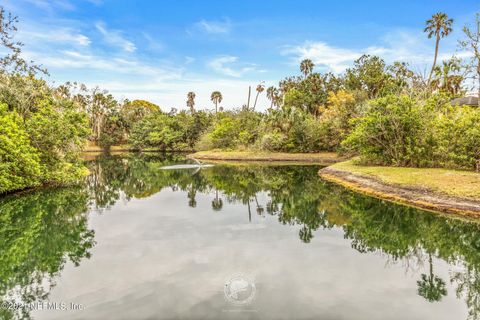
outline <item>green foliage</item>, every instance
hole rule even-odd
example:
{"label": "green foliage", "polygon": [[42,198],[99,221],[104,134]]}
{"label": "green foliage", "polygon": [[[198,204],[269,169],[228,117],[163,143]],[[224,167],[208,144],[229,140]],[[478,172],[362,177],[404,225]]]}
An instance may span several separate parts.
{"label": "green foliage", "polygon": [[[84,189],[76,187],[74,188],[60,188],[37,191],[19,196],[14,195],[6,197],[0,200],[0,303],[21,303],[26,304],[46,300],[49,292],[56,282],[56,277],[68,261],[78,266],[82,259],[90,258],[90,250],[94,245],[94,231],[88,229],[88,218],[86,214],[88,206],[88,195]],[[29,319],[30,308],[0,308],[0,319]]]}
{"label": "green foliage", "polygon": [[85,143],[89,133],[88,129],[87,116],[80,107],[83,100],[71,95],[67,87],[55,88],[49,86],[45,80],[37,76],[38,72],[45,75],[46,71],[35,65],[31,65],[20,57],[22,44],[13,39],[18,19],[9,14],[0,6],[0,50],[7,55],[0,58],[0,194],[8,192],[46,184],[53,184],[57,185],[75,182],[87,173],[86,169],[78,160],[78,155]]}
{"label": "green foliage", "polygon": [[227,148],[235,146],[236,142],[236,138],[238,137],[239,133],[239,129],[240,127],[238,122],[230,117],[225,117],[220,119],[215,126],[212,131],[209,135],[213,146],[220,148]]}
{"label": "green foliage", "polygon": [[27,130],[32,144],[39,152],[41,163],[41,170],[42,174],[41,181],[46,184],[68,184],[77,181],[86,174],[86,170],[79,160],[79,153],[83,147],[89,134],[87,118],[86,114],[81,112],[77,112],[69,101],[63,100],[53,102],[45,99],[39,107],[39,111],[34,113],[25,121]]}
{"label": "green foliage", "polygon": [[262,117],[260,113],[249,110],[243,109],[242,110],[230,112],[218,112],[213,120],[213,124],[208,131],[206,131],[195,147],[200,150],[215,149],[226,149],[240,147],[245,147],[254,144],[259,135],[259,127]]}
{"label": "green foliage", "polygon": [[476,108],[466,107],[457,107],[447,106],[445,111],[438,114],[431,129],[434,131],[437,144],[437,148],[435,149],[434,158],[439,166],[475,169],[478,161],[480,160],[480,110]]}
{"label": "green foliage", "polygon": [[33,148],[24,127],[24,123],[15,111],[8,111],[6,104],[0,104],[0,194],[13,190],[23,189],[27,187],[38,185],[41,174],[40,165],[40,158],[37,150]]}
{"label": "green foliage", "polygon": [[188,114],[185,112],[181,112],[175,115],[160,113],[155,113],[147,116],[134,125],[128,141],[133,146],[137,148],[153,148],[161,150],[191,150],[201,134],[206,130],[209,122],[209,116],[204,112],[197,112],[193,114]]}
{"label": "green foliage", "polygon": [[355,128],[343,144],[346,148],[354,149],[359,152],[365,162],[380,164],[403,166],[417,166],[422,164],[425,145],[428,144],[429,135],[425,130],[428,117],[423,108],[412,98],[405,96],[388,95],[388,96],[371,101],[370,106],[364,117],[357,120]]}
{"label": "green foliage", "polygon": [[342,144],[346,148],[358,152],[365,163],[402,166],[435,166],[474,169],[480,157],[480,110],[476,108],[464,107],[452,107],[448,102],[448,96],[437,95],[425,100],[414,99],[407,96],[390,96],[372,101],[368,110],[365,115],[356,121],[356,127]]}
{"label": "green foliage", "polygon": [[129,101],[124,104],[121,109],[121,117],[123,120],[127,131],[129,131],[134,124],[144,118],[145,116],[156,113],[161,112],[160,107],[157,105],[145,100],[132,100],[134,101]]}
{"label": "green foliage", "polygon": [[277,132],[271,132],[273,133],[268,133],[264,134],[261,138],[259,147],[263,150],[272,151],[282,151],[284,150],[287,138],[283,133]]}
{"label": "green foliage", "polygon": [[392,93],[400,93],[416,80],[414,73],[408,69],[408,66],[404,63],[395,62],[393,65],[389,66],[378,56],[364,55],[354,62],[354,67],[347,70],[345,77],[345,85],[347,89],[355,91],[365,92],[370,100],[372,99]]}

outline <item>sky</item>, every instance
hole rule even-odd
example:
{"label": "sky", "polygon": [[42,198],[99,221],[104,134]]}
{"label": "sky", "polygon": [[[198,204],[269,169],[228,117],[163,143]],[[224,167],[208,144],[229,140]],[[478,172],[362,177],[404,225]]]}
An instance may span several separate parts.
{"label": "sky", "polygon": [[[299,74],[299,61],[308,57],[316,64],[315,71],[341,73],[363,54],[379,55],[388,63],[395,61],[407,61],[414,71],[425,73],[433,62],[434,40],[428,39],[423,31],[426,21],[434,12],[444,12],[454,19],[453,33],[441,41],[439,59],[446,59],[454,55],[466,55],[458,50],[457,42],[463,36],[461,30],[465,24],[472,23],[476,12],[480,12],[480,0],[441,1],[437,0],[367,1],[274,0],[210,1],[179,0],[144,1],[102,0],[0,0],[0,5],[20,18],[16,38],[25,44],[23,50],[24,57],[46,67],[50,74],[48,81],[57,85],[67,81],[76,81],[107,90],[118,98],[143,99],[156,103],[165,111],[184,108],[188,91],[196,92],[196,107],[200,109],[214,109],[209,95],[214,91],[221,91],[223,96],[222,106],[227,109],[237,108],[246,103],[249,85],[254,89],[258,83],[264,82],[266,86],[275,85],[284,77]],[[265,109],[269,104],[264,92],[259,98],[258,109]]]}

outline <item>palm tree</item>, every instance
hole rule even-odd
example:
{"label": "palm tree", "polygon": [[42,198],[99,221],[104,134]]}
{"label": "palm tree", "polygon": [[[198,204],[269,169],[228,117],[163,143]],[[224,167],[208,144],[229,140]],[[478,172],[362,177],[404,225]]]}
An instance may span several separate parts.
{"label": "palm tree", "polygon": [[417,280],[418,290],[418,294],[426,299],[427,301],[432,302],[440,301],[442,297],[446,295],[447,291],[445,287],[446,285],[445,281],[433,274],[433,270],[432,257],[429,252],[429,263],[430,269],[429,275],[423,274],[421,276],[421,280]]}
{"label": "palm tree", "polygon": [[277,103],[278,99],[278,90],[276,87],[272,86],[266,89],[267,97],[271,102],[271,104],[270,108],[272,108]]}
{"label": "palm tree", "polygon": [[455,57],[447,61],[443,61],[441,66],[436,66],[434,70],[434,77],[431,81],[431,85],[432,89],[450,93],[453,95],[459,94],[461,90],[461,85],[464,78],[459,72],[461,70],[460,61]]}
{"label": "palm tree", "polygon": [[211,95],[211,100],[215,105],[215,111],[217,114],[218,109],[217,107],[219,102],[221,102],[223,98],[221,92],[217,91],[213,91]]}
{"label": "palm tree", "polygon": [[303,74],[306,77],[313,72],[314,64],[310,59],[305,59],[301,61],[300,66],[300,70]]}
{"label": "palm tree", "polygon": [[256,204],[256,208],[257,214],[263,216],[264,210],[263,206],[260,205],[257,198],[257,196],[255,193],[254,197]]}
{"label": "palm tree", "polygon": [[263,82],[261,82],[261,83],[257,85],[256,90],[257,92],[253,108],[254,111],[256,106],[256,105],[259,94],[265,90],[265,88]]}
{"label": "palm tree", "polygon": [[223,205],[223,201],[222,199],[218,197],[218,190],[216,190],[216,195],[214,200],[212,200],[212,209],[215,211],[220,211],[222,209]]}
{"label": "palm tree", "polygon": [[435,49],[434,61],[432,66],[428,80],[429,85],[436,63],[438,54],[439,44],[440,38],[446,37],[448,35],[453,31],[451,27],[453,23],[453,19],[449,19],[447,14],[440,12],[433,15],[432,14],[432,18],[426,21],[426,26],[424,32],[428,34],[429,39],[435,36],[436,40]]}
{"label": "palm tree", "polygon": [[195,109],[194,111],[195,100],[194,102],[196,96],[194,92],[188,92],[187,97],[187,101],[186,103],[187,105],[190,109],[191,113],[194,113]]}
{"label": "palm tree", "polygon": [[195,189],[193,184],[192,183],[189,190],[188,190],[187,194],[188,200],[189,198],[188,204],[190,207],[195,208],[197,204],[196,197],[196,189]]}

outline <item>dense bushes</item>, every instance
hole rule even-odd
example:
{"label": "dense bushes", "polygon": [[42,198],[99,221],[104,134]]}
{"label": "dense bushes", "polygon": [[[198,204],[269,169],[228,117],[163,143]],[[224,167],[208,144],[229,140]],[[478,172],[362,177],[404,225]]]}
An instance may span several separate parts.
{"label": "dense bushes", "polygon": [[437,95],[425,100],[412,98],[404,95],[400,96],[388,95],[388,96],[371,101],[365,115],[355,121],[357,125],[342,145],[347,149],[359,153],[364,163],[372,164],[425,167],[439,166],[444,167],[473,169],[480,158],[480,110],[469,107],[452,107],[445,96]]}
{"label": "dense bushes", "polygon": [[38,103],[39,109],[25,120],[25,125],[32,144],[39,151],[41,170],[41,179],[42,183],[55,184],[60,184],[71,183],[77,180],[87,173],[86,169],[80,161],[79,157],[79,153],[83,148],[89,133],[87,115],[83,112],[79,112],[71,102],[67,100],[54,100],[48,99]]}
{"label": "dense bushes", "polygon": [[8,112],[6,104],[0,104],[0,194],[12,190],[22,189],[31,186],[39,185],[40,169],[40,158],[37,150],[31,146],[28,136],[24,128],[22,120],[15,111]]}
{"label": "dense bushes", "polygon": [[437,117],[433,127],[434,132],[437,143],[434,155],[434,164],[439,166],[475,169],[480,158],[480,110],[476,108],[466,107],[457,107],[447,106],[444,112],[440,113]]}
{"label": "dense bushes", "polygon": [[83,147],[89,132],[86,114],[76,111],[68,101],[60,101],[54,102],[46,100],[36,105],[38,110],[30,113],[28,117],[22,118],[18,113],[16,108],[8,108],[6,104],[0,104],[0,193],[46,184],[68,184],[76,181],[87,173],[86,169],[78,159],[79,152]]}
{"label": "dense bushes", "polygon": [[21,189],[47,184],[61,185],[73,183],[89,172],[78,159],[79,152],[83,147],[89,134],[88,123],[84,96],[69,94],[67,87],[63,86],[56,88],[48,85],[43,76],[47,73],[42,68],[27,62],[21,56],[21,43],[13,40],[13,35],[17,29],[15,25],[17,21],[16,17],[5,13],[4,9],[0,7],[0,51],[5,55],[0,57],[0,194]]}
{"label": "dense bushes", "polygon": [[188,150],[192,150],[199,137],[206,129],[210,121],[210,115],[204,112],[197,112],[192,115],[185,112],[181,112],[175,115],[157,112],[149,115],[133,125],[128,142],[134,147],[140,149],[150,148],[160,150],[173,150],[177,151]]}
{"label": "dense bushes", "polygon": [[196,145],[196,149],[201,150],[205,150],[219,148],[225,149],[240,148],[244,148],[253,145],[258,139],[260,132],[259,126],[262,118],[262,114],[254,111],[244,109],[233,111],[216,113],[213,117],[212,122],[209,128],[200,138],[200,139]]}
{"label": "dense bushes", "polygon": [[417,105],[415,100],[407,96],[401,96],[389,95],[389,96],[372,101],[366,114],[361,118],[357,119],[356,127],[353,131],[343,143],[345,147],[350,148],[359,152],[365,162],[390,165],[407,166],[409,165],[418,166],[422,160],[428,133],[425,131],[426,113],[422,112],[423,108]]}

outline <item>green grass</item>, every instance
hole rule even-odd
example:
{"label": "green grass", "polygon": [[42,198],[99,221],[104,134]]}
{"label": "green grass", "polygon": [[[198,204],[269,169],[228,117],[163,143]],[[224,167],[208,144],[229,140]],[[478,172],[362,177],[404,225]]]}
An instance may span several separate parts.
{"label": "green grass", "polygon": [[422,188],[449,195],[480,200],[480,174],[475,172],[434,168],[416,168],[394,167],[356,165],[352,159],[351,161],[340,162],[331,166],[331,168],[343,171],[351,172],[373,177],[385,183],[407,187]]}

